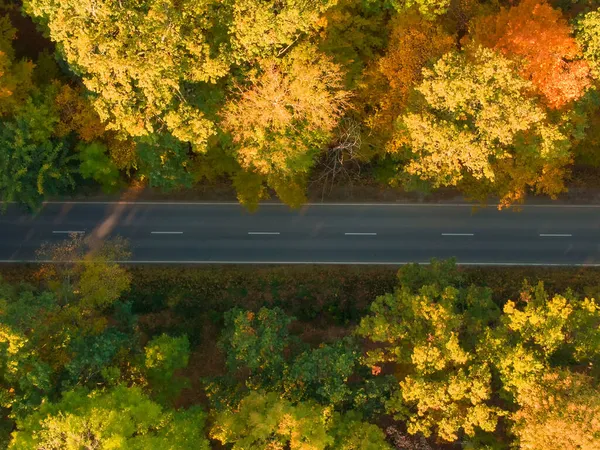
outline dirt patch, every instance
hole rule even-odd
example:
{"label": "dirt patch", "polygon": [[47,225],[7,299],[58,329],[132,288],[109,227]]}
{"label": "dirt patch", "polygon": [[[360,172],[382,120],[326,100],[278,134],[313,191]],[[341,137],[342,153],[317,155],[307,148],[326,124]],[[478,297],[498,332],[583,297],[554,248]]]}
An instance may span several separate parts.
{"label": "dirt patch", "polygon": [[224,354],[218,348],[216,344],[216,339],[220,333],[220,329],[209,322],[204,322],[203,327],[202,344],[195,347],[191,353],[188,365],[180,374],[188,378],[190,383],[190,387],[183,390],[176,403],[176,407],[182,407],[187,408],[199,404],[209,408],[209,400],[205,393],[202,379],[209,377],[215,377],[224,375],[226,371]]}
{"label": "dirt patch", "polygon": [[317,324],[302,322],[304,323],[297,322],[290,325],[290,332],[299,336],[302,341],[308,344],[313,348],[325,343],[333,343],[351,334],[353,330],[353,327],[334,325],[317,325]]}

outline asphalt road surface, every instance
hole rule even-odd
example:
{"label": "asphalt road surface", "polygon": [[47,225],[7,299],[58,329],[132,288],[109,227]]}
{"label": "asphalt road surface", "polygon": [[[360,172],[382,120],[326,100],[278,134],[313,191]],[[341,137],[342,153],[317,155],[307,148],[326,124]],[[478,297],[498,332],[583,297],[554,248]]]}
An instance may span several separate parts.
{"label": "asphalt road surface", "polygon": [[409,262],[427,262],[432,258],[456,257],[459,264],[504,265],[600,265],[600,205],[576,206],[525,206],[518,212],[508,210],[498,211],[494,206],[474,211],[471,205],[421,205],[380,204],[366,205],[312,204],[294,212],[284,205],[264,204],[256,213],[249,213],[238,205],[223,203],[73,203],[46,203],[40,213],[33,216],[12,204],[0,218],[0,262],[22,262],[36,260],[36,251],[43,242],[55,242],[66,238],[73,232],[103,238],[119,235],[129,239],[132,249],[132,258],[127,262],[148,263],[277,263],[403,264]]}

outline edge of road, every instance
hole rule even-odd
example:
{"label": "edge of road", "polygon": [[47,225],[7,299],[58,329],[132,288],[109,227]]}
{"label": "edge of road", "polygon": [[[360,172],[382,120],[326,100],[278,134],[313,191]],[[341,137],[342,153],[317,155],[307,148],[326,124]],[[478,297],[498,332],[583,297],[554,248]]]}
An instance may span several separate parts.
{"label": "edge of road", "polygon": [[[303,261],[224,261],[210,260],[206,261],[148,260],[112,260],[107,262],[126,265],[126,264],[135,265],[143,264],[148,265],[188,265],[192,266],[205,265],[258,265],[269,266],[276,265],[280,266],[285,265],[313,265],[318,266],[322,265],[357,266],[401,266],[411,264],[426,265],[430,265],[431,262],[354,262],[350,261],[346,262],[332,261],[317,262]],[[460,262],[456,261],[456,266],[476,266],[499,267],[600,267],[600,263],[530,263],[508,262]],[[68,264],[80,262],[81,261],[24,260],[0,260],[0,264]]]}
{"label": "edge of road", "polygon": [[[295,209],[301,209],[308,206],[324,206],[373,207],[450,207],[493,208],[498,209],[499,204],[495,203],[484,204],[464,202],[417,202],[413,203],[409,202],[308,202]],[[216,202],[212,201],[156,201],[104,200],[56,200],[54,201],[46,201],[42,204],[80,204],[91,205],[95,204],[104,205],[150,205],[157,206],[161,205],[170,206],[239,206],[245,208],[239,202],[231,201]],[[600,203],[585,203],[581,204],[569,203],[553,203],[528,203],[509,206],[504,209],[517,209],[529,207],[548,208],[600,208]],[[279,206],[288,206],[283,202],[261,202],[258,207]]]}

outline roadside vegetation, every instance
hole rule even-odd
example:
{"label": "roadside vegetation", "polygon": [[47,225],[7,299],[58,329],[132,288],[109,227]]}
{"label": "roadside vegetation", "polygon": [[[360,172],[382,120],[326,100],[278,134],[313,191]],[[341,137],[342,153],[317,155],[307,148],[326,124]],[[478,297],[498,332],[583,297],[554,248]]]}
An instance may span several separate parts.
{"label": "roadside vegetation", "polygon": [[[600,157],[600,11],[597,0],[283,0],[0,0],[0,202],[16,202],[34,211],[49,197],[147,187],[168,193],[229,186],[248,209],[272,195],[294,208],[307,201],[307,193],[356,184],[424,193],[452,189],[474,200],[499,199],[501,207],[517,204],[533,193],[555,198],[572,185],[598,188]],[[600,302],[600,269],[457,268],[454,261],[432,261],[430,266],[380,267],[174,267],[117,265],[129,255],[128,243],[119,239],[96,242],[79,237],[40,249],[40,259],[51,263],[0,267],[0,449],[83,449],[387,450],[469,449],[600,450]]]}
{"label": "roadside vegetation", "polygon": [[424,193],[448,188],[482,202],[492,195],[503,207],[522,201],[529,192],[554,197],[566,191],[568,185],[598,187],[600,102],[597,89],[600,75],[600,14],[596,0],[338,0],[268,3],[252,0],[203,1],[123,0],[4,0],[0,4],[0,200],[17,201],[35,210],[46,197],[100,191],[117,193],[127,186],[144,186],[167,192],[228,185],[250,209],[272,194],[292,207],[305,203],[307,191],[327,193],[335,186],[359,185],[380,191],[386,187]]}
{"label": "roadside vegetation", "polygon": [[597,271],[541,269],[458,269],[453,261],[433,261],[430,266],[405,265],[401,270],[366,268],[224,268],[121,266],[109,261],[128,253],[126,242],[117,239],[100,244],[78,238],[43,248],[42,255],[55,264],[3,267],[0,290],[0,357],[1,442],[10,449],[150,448],[315,449],[435,449],[454,448],[595,449],[600,447],[600,307],[594,298],[600,289]]}

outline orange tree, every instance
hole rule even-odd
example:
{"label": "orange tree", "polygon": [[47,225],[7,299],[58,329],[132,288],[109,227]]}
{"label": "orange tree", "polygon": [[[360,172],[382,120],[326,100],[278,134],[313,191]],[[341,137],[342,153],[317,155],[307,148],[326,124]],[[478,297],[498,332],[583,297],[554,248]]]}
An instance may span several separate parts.
{"label": "orange tree", "polygon": [[521,75],[532,82],[542,96],[549,107],[559,109],[582,97],[590,83],[588,62],[577,59],[581,56],[581,49],[572,34],[572,29],[560,10],[552,8],[545,0],[524,0],[510,8],[501,8],[499,13],[475,21],[471,38],[474,42],[494,49],[506,56],[519,61]]}

